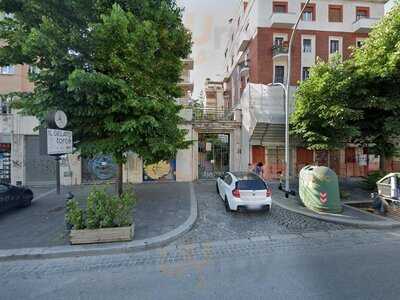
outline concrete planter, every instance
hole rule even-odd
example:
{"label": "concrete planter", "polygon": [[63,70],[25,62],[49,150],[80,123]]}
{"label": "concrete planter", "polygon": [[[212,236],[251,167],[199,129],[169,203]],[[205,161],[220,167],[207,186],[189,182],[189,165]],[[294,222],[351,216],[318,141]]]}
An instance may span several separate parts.
{"label": "concrete planter", "polygon": [[128,227],[112,228],[92,229],[76,230],[71,230],[69,238],[72,245],[86,244],[109,243],[114,242],[118,242],[131,241],[134,236],[134,229],[135,227],[133,223],[132,226]]}

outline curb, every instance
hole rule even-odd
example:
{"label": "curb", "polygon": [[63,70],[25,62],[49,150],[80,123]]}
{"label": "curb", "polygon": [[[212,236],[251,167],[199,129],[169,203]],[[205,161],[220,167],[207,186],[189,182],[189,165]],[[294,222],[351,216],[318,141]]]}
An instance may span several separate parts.
{"label": "curb", "polygon": [[72,246],[71,245],[63,246],[40,248],[28,248],[20,249],[0,250],[0,261],[30,260],[37,259],[49,259],[69,257],[76,257],[128,253],[156,248],[164,246],[179,238],[192,229],[198,217],[198,204],[194,190],[193,183],[190,183],[190,214],[187,220],[182,224],[173,230],[164,234],[152,238],[133,241],[125,243],[113,244],[92,245]]}
{"label": "curb", "polygon": [[51,189],[53,190],[49,190],[49,191],[39,195],[40,196],[35,197],[32,199],[32,203],[41,199],[42,198],[43,198],[57,191],[55,190],[57,189]]}
{"label": "curb", "polygon": [[[327,214],[321,213],[316,213],[310,210],[311,211],[291,207],[279,201],[272,202],[277,205],[283,209],[312,218],[328,222],[333,223],[352,226],[373,229],[387,229],[400,228],[400,222],[393,221],[387,218],[381,217],[382,221],[370,221],[351,219],[346,219],[342,217],[338,217]],[[345,204],[343,205],[348,208],[363,212]]]}

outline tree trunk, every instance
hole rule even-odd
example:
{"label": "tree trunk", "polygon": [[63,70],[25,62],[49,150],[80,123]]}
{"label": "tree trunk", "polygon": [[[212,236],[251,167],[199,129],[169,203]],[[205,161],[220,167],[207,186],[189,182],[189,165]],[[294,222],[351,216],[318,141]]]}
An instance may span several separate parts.
{"label": "tree trunk", "polygon": [[118,163],[117,180],[116,187],[116,191],[119,197],[120,196],[123,194],[123,163],[121,162]]}
{"label": "tree trunk", "polygon": [[379,164],[380,168],[380,171],[383,175],[386,171],[386,161],[385,161],[386,159],[384,155],[382,153],[380,156],[380,160]]}

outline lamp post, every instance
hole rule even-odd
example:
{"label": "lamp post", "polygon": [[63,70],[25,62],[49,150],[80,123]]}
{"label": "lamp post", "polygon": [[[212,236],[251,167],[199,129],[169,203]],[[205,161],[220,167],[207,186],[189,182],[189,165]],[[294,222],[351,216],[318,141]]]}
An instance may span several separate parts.
{"label": "lamp post", "polygon": [[299,23],[306,8],[311,0],[306,0],[294,26],[293,27],[291,36],[289,41],[288,50],[288,59],[287,78],[286,87],[281,83],[275,83],[270,85],[275,85],[280,86],[284,89],[285,95],[285,194],[287,198],[291,192],[290,187],[290,155],[289,126],[289,103],[290,91],[291,69],[291,63],[292,49],[296,31]]}

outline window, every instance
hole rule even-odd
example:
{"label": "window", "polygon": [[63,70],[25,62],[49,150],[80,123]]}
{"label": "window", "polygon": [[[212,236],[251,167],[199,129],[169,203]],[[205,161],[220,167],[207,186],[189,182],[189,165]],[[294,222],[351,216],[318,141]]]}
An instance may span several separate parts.
{"label": "window", "polygon": [[284,76],[285,70],[284,66],[275,66],[275,75],[274,82],[277,83],[284,83]]}
{"label": "window", "polygon": [[330,54],[332,54],[336,53],[340,51],[339,46],[340,45],[339,40],[330,40]]}
{"label": "window", "polygon": [[28,69],[29,74],[38,74],[40,73],[40,69],[36,66],[33,66],[29,65],[29,71]]}
{"label": "window", "polygon": [[311,53],[312,51],[312,43],[311,39],[303,39],[303,53]]}
{"label": "window", "polygon": [[11,107],[7,101],[1,101],[0,99],[0,114],[11,114]]}
{"label": "window", "polygon": [[265,184],[262,180],[241,180],[236,183],[236,185],[237,189],[242,190],[248,190],[252,191],[261,190],[266,190],[267,188]]}
{"label": "window", "polygon": [[364,40],[357,40],[356,43],[357,48],[361,48],[364,44]]}
{"label": "window", "polygon": [[224,177],[225,184],[226,183],[229,185],[233,184],[232,183],[232,177],[228,174],[227,173]]}
{"label": "window", "polygon": [[357,21],[363,18],[369,18],[370,16],[370,12],[369,7],[357,7],[356,10],[356,19]]}
{"label": "window", "polygon": [[308,79],[310,75],[310,67],[303,67],[302,72],[302,79],[303,81]]}
{"label": "window", "polygon": [[340,5],[329,5],[329,22],[343,22],[343,7]]}
{"label": "window", "polygon": [[282,37],[275,37],[274,45],[279,46],[283,46],[284,40],[284,38]]}
{"label": "window", "polygon": [[2,66],[4,67],[0,67],[0,74],[7,75],[11,75],[15,74],[15,67],[13,66]]}
{"label": "window", "polygon": [[[315,4],[309,4],[305,9],[302,16],[302,20],[305,21],[315,21],[316,17],[316,8]],[[303,9],[304,5],[304,3],[301,4],[301,9]]]}
{"label": "window", "polygon": [[288,3],[286,2],[273,2],[273,13],[287,13],[288,11]]}
{"label": "window", "polygon": [[8,191],[8,186],[3,184],[0,184],[0,193],[4,193]]}

